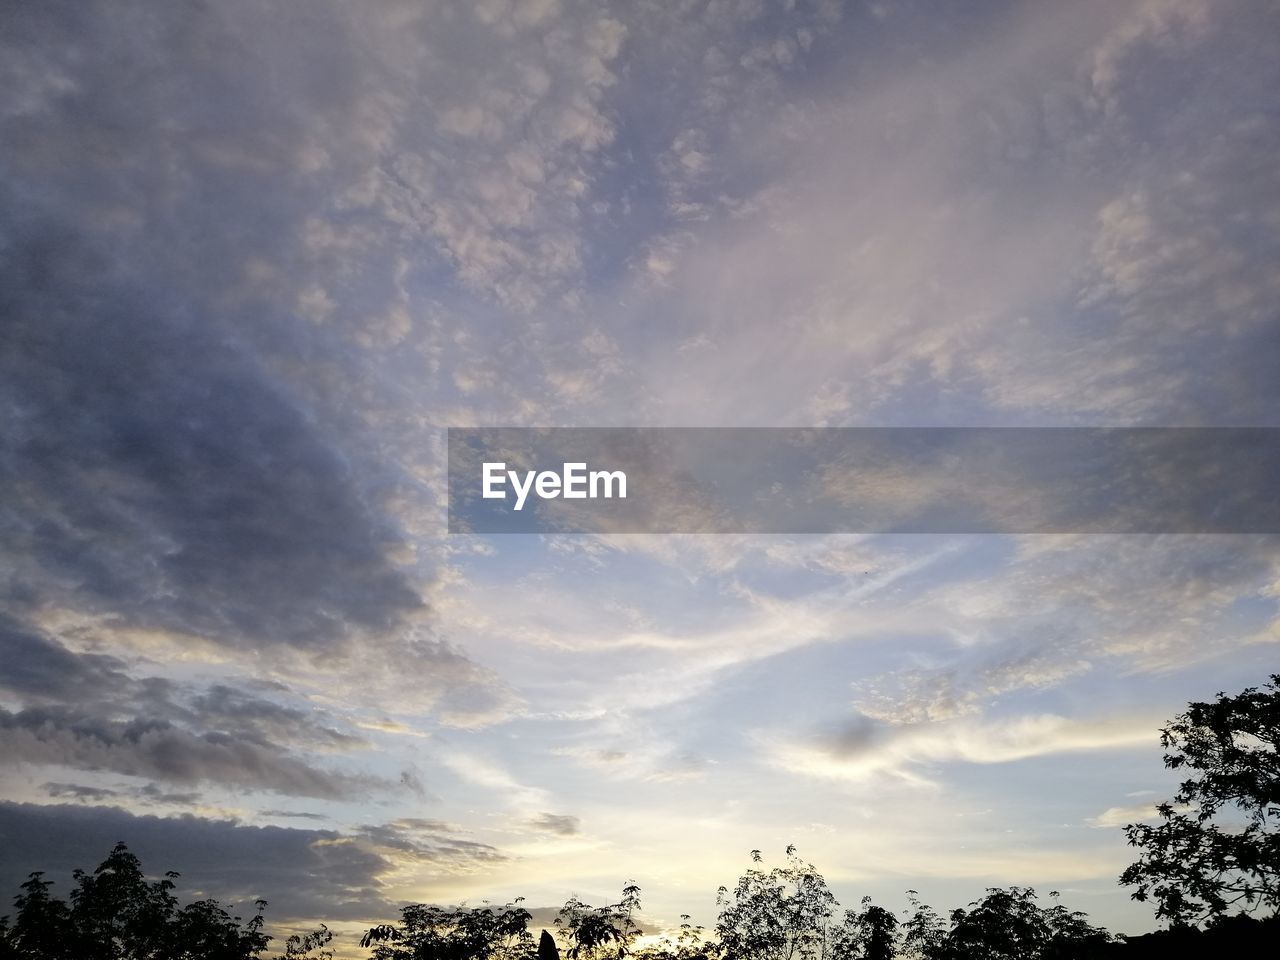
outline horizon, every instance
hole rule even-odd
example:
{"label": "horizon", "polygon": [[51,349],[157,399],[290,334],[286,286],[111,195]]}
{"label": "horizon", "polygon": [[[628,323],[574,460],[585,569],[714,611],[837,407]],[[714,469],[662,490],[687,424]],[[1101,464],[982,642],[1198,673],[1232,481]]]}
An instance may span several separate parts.
{"label": "horizon", "polygon": [[[734,883],[758,848],[772,866],[793,843],[849,908],[865,894],[897,913],[910,887],[939,910],[971,902],[990,886],[1032,886],[1116,933],[1156,930],[1154,911],[1117,882],[1134,857],[1121,827],[1152,818],[1181,779],[1163,765],[1158,730],[1189,704],[1265,682],[1280,644],[1280,536],[1264,533],[469,534],[450,531],[447,430],[499,427],[1280,427],[1280,116],[1280,8],[1247,0],[589,2],[544,0],[119,4],[7,4],[0,19],[0,668],[0,887],[92,867],[123,839],[150,871],[179,870],[180,888],[239,904],[267,898],[269,925],[366,929],[410,902],[610,903],[634,879],[651,925],[715,924],[715,888]],[[841,495],[928,509],[955,504],[947,485],[903,467],[851,482]],[[533,484],[531,464],[495,456],[514,490]],[[995,488],[981,506],[1016,513],[1026,502]],[[695,515],[673,484],[670,527]]]}

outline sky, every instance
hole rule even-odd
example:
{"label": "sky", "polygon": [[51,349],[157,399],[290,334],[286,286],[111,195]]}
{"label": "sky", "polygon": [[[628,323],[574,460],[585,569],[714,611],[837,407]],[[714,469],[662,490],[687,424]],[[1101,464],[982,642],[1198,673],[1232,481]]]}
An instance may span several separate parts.
{"label": "sky", "polygon": [[62,879],[125,839],[152,871],[181,870],[183,890],[243,903],[262,895],[277,926],[324,920],[342,932],[394,917],[401,903],[525,899],[541,925],[571,893],[598,904],[639,883],[648,930],[715,919],[715,888],[794,843],[850,907],[865,893],[898,910],[908,887],[945,910],[1000,884],[1032,885],[1126,933],[1155,927],[1115,880],[1133,856],[1121,832],[1177,786],[1162,764],[1157,728],[1189,702],[1258,683],[1275,670],[1280,632],[1280,541],[1267,535],[816,536],[448,535],[445,428],[495,426],[1280,426],[1280,115],[1280,8],[1265,0],[1084,0],[1068,3],[791,0],[108,2],[46,0],[0,7],[0,881],[11,892],[30,869]]}

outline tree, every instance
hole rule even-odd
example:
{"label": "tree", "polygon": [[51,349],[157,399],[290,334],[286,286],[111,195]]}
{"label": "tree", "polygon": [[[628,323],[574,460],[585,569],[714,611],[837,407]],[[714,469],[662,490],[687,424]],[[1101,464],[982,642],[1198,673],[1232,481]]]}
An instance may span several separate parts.
{"label": "tree", "polygon": [[896,955],[896,947],[898,919],[891,911],[873,904],[870,897],[864,896],[861,902],[861,911],[847,910],[843,924],[832,933],[832,955],[835,960],[892,960]]}
{"label": "tree", "polygon": [[[271,937],[263,932],[265,901],[256,901],[257,913],[247,922],[233,916],[216,901],[205,899],[180,907],[173,892],[179,875],[171,870],[158,880],[148,881],[138,858],[121,842],[92,873],[76,870],[69,904],[53,896],[41,872],[32,873],[13,902],[16,909],[13,919],[0,918],[0,958],[11,960],[143,960],[254,960],[268,947]],[[286,942],[286,957],[305,957],[329,940],[324,928],[305,937],[294,937]]]}
{"label": "tree", "polygon": [[1121,874],[1120,883],[1135,886],[1134,900],[1155,900],[1157,916],[1179,926],[1240,911],[1280,909],[1280,782],[1280,677],[1277,673],[1261,688],[1247,688],[1235,697],[1219,693],[1215,702],[1194,702],[1160,731],[1166,768],[1193,772],[1180,786],[1172,800],[1157,805],[1157,824],[1131,823],[1124,828],[1129,844],[1142,849],[1140,857]]}
{"label": "tree", "polygon": [[[732,893],[722,886],[716,899],[721,909],[716,930],[726,960],[818,960],[826,954],[828,924],[836,902],[825,881],[813,866],[798,858],[794,845],[787,848],[787,865],[769,870],[749,869],[739,880]],[[760,851],[752,851],[753,862],[762,863]]]}
{"label": "tree", "polygon": [[904,953],[913,960],[929,960],[940,956],[946,935],[946,923],[931,906],[920,901],[918,893],[914,890],[908,890],[907,894],[911,909],[911,914],[901,926],[902,935],[901,939]]}
{"label": "tree", "polygon": [[968,909],[958,908],[952,912],[950,928],[946,936],[944,956],[958,960],[1022,960],[1026,958],[1039,958],[1050,937],[1050,931],[1046,918],[1036,902],[1036,892],[1030,888],[1011,887],[1006,889],[989,888],[985,897],[970,904]]}
{"label": "tree", "polygon": [[372,960],[533,960],[535,953],[532,937],[527,928],[531,915],[515,901],[496,908],[486,905],[473,908],[459,907],[448,908],[414,903],[401,909],[401,923],[379,925],[369,930],[361,940],[361,946],[373,949]]}
{"label": "tree", "polygon": [[635,940],[642,934],[636,923],[636,915],[640,909],[639,888],[633,881],[624,885],[620,902],[599,907],[593,907],[572,896],[560,910],[555,920],[556,931],[567,940],[566,956],[570,960],[592,960],[612,954],[619,959],[626,956]]}
{"label": "tree", "polygon": [[704,940],[703,935],[705,931],[702,926],[693,924],[689,915],[682,914],[681,923],[674,940],[665,935],[659,942],[636,951],[634,957],[638,960],[710,960],[719,954],[719,944]]}
{"label": "tree", "polygon": [[50,895],[51,881],[43,880],[43,872],[33,872],[20,888],[23,892],[15,898],[16,917],[10,924],[8,916],[0,919],[0,940],[4,945],[3,955],[7,958],[50,958],[57,957],[67,941],[67,934],[72,928],[71,915],[66,903]]}
{"label": "tree", "polygon": [[306,934],[293,934],[285,940],[286,948],[284,956],[288,960],[295,960],[295,958],[312,957],[316,960],[332,960],[333,951],[326,948],[333,938],[326,924],[321,923],[317,929]]}
{"label": "tree", "polygon": [[1051,893],[1055,903],[1049,908],[1041,907],[1032,888],[1015,886],[1007,888],[989,888],[984,897],[952,912],[948,924],[930,907],[920,902],[915,891],[907,891],[914,912],[902,925],[902,946],[905,954],[915,960],[1071,960],[1102,955],[1112,939],[1106,930],[1092,926],[1083,913],[1071,911],[1057,901],[1058,893]]}
{"label": "tree", "polygon": [[1061,960],[1100,953],[1106,945],[1114,942],[1114,938],[1103,928],[1094,927],[1083,912],[1068,910],[1059,900],[1060,893],[1051,890],[1050,895],[1055,904],[1043,912],[1048,927],[1049,939],[1042,952],[1043,960]]}
{"label": "tree", "polygon": [[536,955],[536,960],[560,960],[560,956],[559,951],[554,939],[545,928],[541,932]]}

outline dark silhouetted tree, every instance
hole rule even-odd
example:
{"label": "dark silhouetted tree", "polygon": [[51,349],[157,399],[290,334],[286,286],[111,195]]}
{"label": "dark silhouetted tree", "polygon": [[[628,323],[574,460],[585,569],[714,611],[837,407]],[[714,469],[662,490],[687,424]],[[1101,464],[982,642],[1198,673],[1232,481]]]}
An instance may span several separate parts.
{"label": "dark silhouetted tree", "polygon": [[909,917],[901,924],[901,944],[904,955],[912,960],[926,960],[940,956],[946,933],[946,923],[932,907],[920,901],[918,893],[914,890],[907,890],[910,907]]}
{"label": "dark silhouetted tree", "polygon": [[483,906],[472,908],[461,907],[449,908],[418,904],[402,907],[400,923],[380,925],[369,930],[361,940],[361,946],[372,949],[373,960],[535,960],[536,955],[532,937],[527,928],[531,915],[517,901],[499,907]]}
{"label": "dark silhouetted tree", "polygon": [[1043,913],[1048,927],[1049,939],[1041,953],[1043,960],[1063,960],[1102,953],[1104,947],[1115,940],[1104,928],[1094,927],[1083,912],[1069,910],[1059,901],[1060,893],[1051,890],[1050,896],[1055,903]]}
{"label": "dark silhouetted tree", "polygon": [[323,923],[315,930],[306,934],[294,934],[287,938],[285,942],[286,949],[284,956],[287,960],[306,957],[316,960],[330,960],[333,956],[333,951],[327,948],[333,937],[327,926]]}
{"label": "dark silhouetted tree", "polygon": [[4,944],[3,956],[17,958],[57,958],[72,940],[73,927],[70,912],[66,903],[49,894],[53,882],[44,880],[42,872],[34,872],[21,887],[22,892],[14,900],[16,914],[11,923],[7,916],[0,921],[0,943]]}
{"label": "dark silhouetted tree", "polygon": [[832,960],[893,960],[897,952],[897,937],[898,919],[891,911],[873,904],[870,897],[863,897],[860,910],[847,910],[842,924],[831,933],[831,952]]}
{"label": "dark silhouetted tree", "polygon": [[1143,850],[1139,858],[1122,873],[1120,882],[1137,887],[1132,895],[1137,901],[1154,900],[1158,917],[1180,925],[1239,911],[1280,908],[1280,765],[1280,675],[1273,675],[1263,689],[1249,688],[1232,697],[1220,693],[1214,702],[1194,702],[1160,731],[1166,768],[1191,772],[1172,800],[1158,805],[1158,824],[1133,823],[1124,828],[1130,844]]}
{"label": "dark silhouetted tree", "polygon": [[[725,957],[729,960],[819,960],[826,955],[828,926],[836,901],[823,878],[814,867],[797,856],[794,846],[788,846],[786,865],[767,871],[751,868],[740,878],[732,892],[723,887],[719,890],[717,902],[721,909],[715,930]],[[763,862],[759,851],[752,851],[753,863]]]}
{"label": "dark silhouetted tree", "polygon": [[[181,907],[173,893],[178,873],[167,872],[161,880],[148,881],[138,860],[121,842],[92,873],[76,870],[69,904],[50,895],[51,883],[35,872],[21,887],[13,917],[0,920],[0,958],[7,960],[251,960],[260,956],[272,939],[263,930],[265,901],[257,900],[257,914],[245,923],[228,913],[217,901],[205,899]],[[323,930],[286,941],[286,957],[308,956],[328,941],[328,934]]]}
{"label": "dark silhouetted tree", "polygon": [[1034,889],[1013,887],[1008,889],[990,888],[985,897],[970,904],[968,909],[958,908],[952,912],[949,929],[945,939],[945,956],[957,960],[1020,960],[1040,957],[1050,937],[1049,924],[1036,902]]}
{"label": "dark silhouetted tree", "polygon": [[951,912],[949,923],[945,923],[933,909],[919,901],[914,891],[908,891],[912,906],[910,917],[901,925],[903,953],[914,960],[1077,960],[1100,955],[1113,940],[1106,930],[1089,925],[1084,914],[1070,911],[1058,903],[1055,892],[1053,907],[1041,908],[1031,887],[989,888],[984,898]]}
{"label": "dark silhouetted tree", "polygon": [[632,945],[642,932],[637,926],[636,918],[640,908],[640,888],[630,880],[623,888],[621,899],[616,903],[596,908],[574,897],[566,901],[555,920],[557,930],[567,943],[566,956],[571,960],[597,960],[604,957],[623,957],[630,953]]}
{"label": "dark silhouetted tree", "polygon": [[665,936],[656,944],[637,950],[634,955],[638,960],[712,960],[719,954],[719,943],[704,940],[704,930],[702,926],[693,924],[689,915],[681,915],[681,923],[674,940],[669,936]]}

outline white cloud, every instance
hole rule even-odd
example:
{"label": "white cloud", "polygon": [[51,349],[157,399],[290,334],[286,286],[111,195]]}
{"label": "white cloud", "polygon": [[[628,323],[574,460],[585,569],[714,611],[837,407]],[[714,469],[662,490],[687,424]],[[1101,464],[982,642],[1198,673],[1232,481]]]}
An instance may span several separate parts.
{"label": "white cloud", "polygon": [[815,741],[785,740],[769,734],[758,735],[759,742],[772,763],[780,768],[818,778],[842,780],[861,783],[885,777],[923,784],[929,783],[929,771],[938,765],[953,763],[999,764],[1059,753],[1092,752],[1151,744],[1161,721],[1154,718],[1112,717],[1097,719],[1075,719],[1049,714],[1039,714],[978,721],[966,720],[935,723],[902,724],[888,727],[856,724],[843,734]]}

